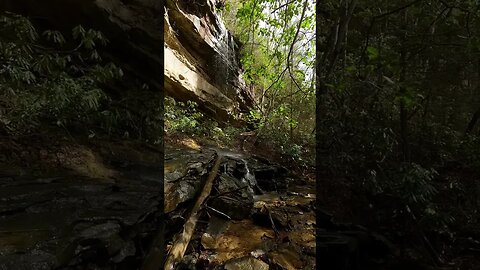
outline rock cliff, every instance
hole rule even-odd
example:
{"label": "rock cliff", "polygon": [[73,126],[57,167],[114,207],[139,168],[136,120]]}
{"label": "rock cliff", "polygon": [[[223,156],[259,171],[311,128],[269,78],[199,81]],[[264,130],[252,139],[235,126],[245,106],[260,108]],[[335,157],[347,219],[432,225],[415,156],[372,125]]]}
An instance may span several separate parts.
{"label": "rock cliff", "polygon": [[253,104],[253,93],[247,89],[243,80],[239,60],[238,47],[233,38],[216,12],[216,6],[220,4],[218,0],[198,0],[194,1],[166,0],[164,20],[165,80],[165,89],[167,94],[181,100],[193,100],[199,103],[201,109],[221,121],[231,121],[235,113],[248,110]]}

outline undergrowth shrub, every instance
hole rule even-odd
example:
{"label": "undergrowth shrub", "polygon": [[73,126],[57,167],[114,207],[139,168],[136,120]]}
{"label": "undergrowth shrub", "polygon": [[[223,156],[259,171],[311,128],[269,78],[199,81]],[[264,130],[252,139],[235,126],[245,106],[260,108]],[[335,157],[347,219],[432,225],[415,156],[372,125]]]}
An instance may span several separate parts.
{"label": "undergrowth shrub", "polygon": [[58,31],[49,30],[39,33],[30,21],[25,17],[10,13],[2,13],[0,17],[0,61],[2,65],[0,69],[0,123],[6,129],[13,133],[22,133],[34,131],[41,125],[50,124],[68,128],[72,123],[83,124],[92,124],[104,121],[108,114],[100,108],[110,99],[102,89],[102,85],[112,80],[118,79],[123,76],[122,70],[114,64],[103,61],[96,47],[107,45],[108,41],[101,32],[79,26],[73,28],[70,36],[66,36]]}
{"label": "undergrowth shrub", "polygon": [[183,134],[193,136],[199,136],[207,138],[227,144],[227,145],[233,141],[238,134],[242,132],[242,129],[236,128],[228,125],[223,127],[216,121],[205,115],[199,111],[198,104],[193,101],[181,102],[176,100],[171,97],[165,97],[164,101],[165,107],[165,132],[168,134]]}
{"label": "undergrowth shrub", "polygon": [[402,199],[403,203],[416,207],[422,207],[431,202],[432,198],[438,192],[434,185],[433,180],[437,173],[434,169],[427,169],[415,163],[403,163],[396,167],[385,169],[383,169],[380,173],[373,169],[369,171],[369,177],[365,179],[364,186],[373,194],[385,193]]}
{"label": "undergrowth shrub", "polygon": [[176,101],[170,97],[165,97],[165,132],[173,133],[178,132],[189,134],[194,134],[200,131],[200,120],[203,116],[203,114],[197,110],[198,105],[192,101],[182,102]]}
{"label": "undergrowth shrub", "polygon": [[101,32],[93,29],[85,29],[81,25],[74,27],[69,34],[53,30],[39,31],[28,18],[10,13],[0,13],[0,20],[0,96],[0,130],[12,134],[27,134],[47,127],[60,128],[70,134],[85,135],[89,137],[109,136],[138,139],[154,142],[161,142],[163,129],[163,97],[160,93],[150,90],[147,84],[131,76],[127,78],[120,67],[104,58],[103,48],[110,42]]}
{"label": "undergrowth shrub", "polygon": [[[439,208],[436,201],[438,197],[440,176],[437,171],[453,160],[463,160],[471,166],[477,158],[476,154],[479,148],[475,146],[475,136],[465,137],[460,133],[439,124],[410,121],[408,139],[409,145],[409,156],[406,161],[402,154],[400,133],[398,120],[394,116],[398,115],[397,106],[390,107],[388,103],[372,103],[366,98],[368,89],[354,89],[359,92],[331,93],[339,100],[343,100],[343,105],[326,97],[324,115],[321,120],[321,125],[316,127],[320,137],[318,147],[320,170],[351,180],[352,186],[357,194],[364,194],[368,199],[379,203],[374,203],[375,211],[385,211],[390,214],[404,212],[407,207],[414,213],[422,225],[432,229],[442,228],[447,224],[452,222],[451,215]],[[381,99],[389,100],[389,93],[385,92]],[[371,206],[366,204],[363,209],[367,209]]]}

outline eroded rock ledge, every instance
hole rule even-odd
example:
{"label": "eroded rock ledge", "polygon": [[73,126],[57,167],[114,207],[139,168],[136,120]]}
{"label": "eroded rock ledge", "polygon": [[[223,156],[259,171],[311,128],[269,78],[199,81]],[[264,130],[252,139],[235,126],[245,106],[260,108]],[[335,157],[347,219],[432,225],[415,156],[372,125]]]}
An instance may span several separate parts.
{"label": "eroded rock ledge", "polygon": [[225,27],[215,10],[216,0],[201,0],[195,1],[167,0],[164,20],[165,80],[165,87],[166,93],[180,100],[193,100],[199,103],[202,110],[221,121],[231,121],[235,113],[248,110],[253,104],[253,93],[247,89],[243,80],[238,57],[238,49],[232,35]]}

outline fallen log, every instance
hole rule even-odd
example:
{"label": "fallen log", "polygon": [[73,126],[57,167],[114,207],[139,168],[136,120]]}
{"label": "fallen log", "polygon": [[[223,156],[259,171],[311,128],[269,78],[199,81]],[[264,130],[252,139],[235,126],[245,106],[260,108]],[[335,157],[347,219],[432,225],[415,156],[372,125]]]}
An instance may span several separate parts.
{"label": "fallen log", "polygon": [[173,244],[169,252],[168,256],[166,260],[164,270],[170,270],[174,269],[175,265],[183,258],[184,254],[194,232],[196,224],[198,220],[199,216],[199,211],[201,208],[201,206],[210,194],[212,189],[214,180],[218,172],[219,167],[222,160],[222,156],[218,156],[201,192],[196,201],[184,226],[183,231],[176,239]]}

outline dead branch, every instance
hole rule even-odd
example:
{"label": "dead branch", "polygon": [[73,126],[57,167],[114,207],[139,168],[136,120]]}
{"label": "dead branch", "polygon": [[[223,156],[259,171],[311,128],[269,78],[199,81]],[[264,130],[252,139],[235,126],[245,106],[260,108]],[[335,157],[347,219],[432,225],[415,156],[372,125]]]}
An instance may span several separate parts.
{"label": "dead branch", "polygon": [[[177,237],[172,246],[166,260],[165,266],[164,270],[170,270],[174,269],[175,264],[177,264],[183,257],[187,247],[195,230],[195,227],[199,217],[199,211],[203,203],[210,194],[213,186],[213,182],[216,176],[222,160],[222,156],[218,156],[214,165],[206,181],[204,186],[191,211],[190,216],[184,226],[183,232]],[[150,268],[153,269],[160,269],[158,268]]]}

